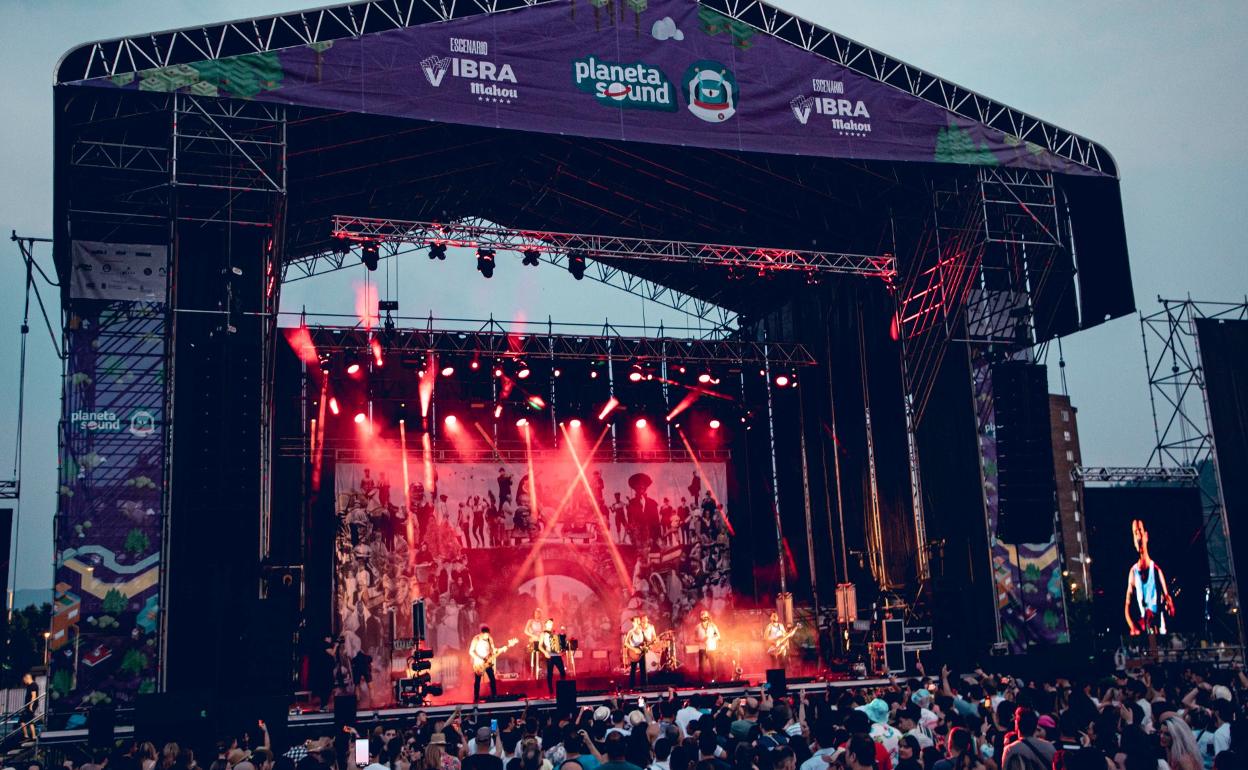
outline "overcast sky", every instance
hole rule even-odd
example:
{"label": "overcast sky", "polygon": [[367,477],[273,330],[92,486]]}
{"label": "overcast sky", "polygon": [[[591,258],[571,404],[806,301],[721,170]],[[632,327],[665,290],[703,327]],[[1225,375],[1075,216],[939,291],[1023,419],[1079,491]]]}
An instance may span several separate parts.
{"label": "overcast sky", "polygon": [[[1248,160],[1242,135],[1248,116],[1243,40],[1248,40],[1248,4],[1241,0],[1183,3],[1143,0],[992,2],[988,0],[880,0],[852,3],[835,0],[775,0],[776,5],[977,91],[1094,139],[1109,148],[1120,166],[1137,306],[1150,313],[1163,296],[1238,301],[1248,292],[1248,273],[1241,247],[1248,239]],[[307,3],[225,0],[209,3],[182,0],[0,0],[0,71],[5,72],[0,129],[0,227],[26,235],[51,234],[52,72],[59,55],[82,42],[309,7]],[[1069,390],[1078,410],[1086,464],[1143,464],[1154,440],[1139,322],[1131,316],[1064,340]],[[604,316],[623,323],[673,318],[609,288],[578,284],[548,268],[486,285],[473,275],[471,263],[445,264],[472,284],[472,293],[453,304],[439,299],[409,261],[391,280],[404,313],[464,317],[535,318],[602,323]],[[17,588],[45,588],[51,586],[52,524],[55,503],[60,367],[40,320],[30,329],[21,524]],[[5,240],[0,252],[0,389],[12,396],[0,403],[0,479],[12,471],[23,275],[17,249]],[[351,284],[363,280],[362,269],[286,286],[283,307],[350,313],[353,307]],[[51,295],[54,324],[59,335],[59,311]],[[1055,354],[1049,361],[1057,389]],[[47,248],[39,252],[51,270]]]}

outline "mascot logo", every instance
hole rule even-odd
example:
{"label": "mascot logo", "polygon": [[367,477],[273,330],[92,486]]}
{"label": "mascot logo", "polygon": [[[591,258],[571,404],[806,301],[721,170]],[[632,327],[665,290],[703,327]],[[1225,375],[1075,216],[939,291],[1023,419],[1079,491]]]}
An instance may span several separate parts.
{"label": "mascot logo", "polygon": [[689,111],[698,118],[709,123],[722,123],[731,118],[735,113],[739,95],[734,74],[723,65],[715,61],[703,60],[694,63],[686,73],[684,80]]}

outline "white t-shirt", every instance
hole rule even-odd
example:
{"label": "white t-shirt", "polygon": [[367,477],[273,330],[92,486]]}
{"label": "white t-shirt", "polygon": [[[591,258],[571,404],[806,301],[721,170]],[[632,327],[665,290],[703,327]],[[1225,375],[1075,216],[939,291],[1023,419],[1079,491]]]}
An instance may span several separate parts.
{"label": "white t-shirt", "polygon": [[1215,751],[1215,755],[1231,748],[1231,730],[1230,723],[1225,723],[1213,732],[1213,739]]}
{"label": "white t-shirt", "polygon": [[918,726],[903,734],[915,737],[921,748],[927,748],[935,745],[930,732],[922,726]]}
{"label": "white t-shirt", "polygon": [[689,735],[689,725],[693,722],[699,720],[703,713],[698,709],[691,706],[685,706],[678,711],[675,716],[675,723],[681,728],[682,735]]}
{"label": "white t-shirt", "polygon": [[823,757],[834,753],[837,749],[833,748],[821,748],[812,754],[811,758],[802,763],[799,770],[826,770],[831,766],[823,760]]}

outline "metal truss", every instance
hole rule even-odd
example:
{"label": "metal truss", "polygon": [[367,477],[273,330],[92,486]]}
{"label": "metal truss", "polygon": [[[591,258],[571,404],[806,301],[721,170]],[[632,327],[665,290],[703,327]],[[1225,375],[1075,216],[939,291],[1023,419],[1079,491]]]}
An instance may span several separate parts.
{"label": "metal truss", "polygon": [[728,30],[739,43],[746,46],[753,31],[760,31],[827,59],[880,83],[888,85],[968,119],[974,120],[1021,140],[1035,144],[1058,156],[1103,174],[1118,177],[1117,168],[1110,153],[1095,142],[958,85],[758,0],[699,0],[704,10],[721,14],[729,20]]}
{"label": "metal truss", "polygon": [[[430,458],[433,464],[499,462],[525,464],[530,458],[536,462],[546,458],[555,459],[561,457],[559,450],[527,449],[523,442],[498,441],[495,447],[470,449],[436,446],[431,449]],[[614,450],[602,447],[596,454],[580,458],[587,463],[630,462],[689,462],[691,457],[687,450],[662,448],[646,450],[621,447]],[[401,452],[384,447],[360,448],[357,442],[325,442],[325,454],[340,463],[374,461],[379,457],[385,458],[389,453],[396,461],[401,460]],[[311,453],[306,441],[299,439],[285,439],[278,445],[280,456],[308,458]],[[731,451],[724,449],[696,449],[693,456],[700,462],[728,462],[731,458]]]}
{"label": "metal truss", "polygon": [[369,351],[374,338],[380,340],[391,353],[427,353],[474,355],[490,358],[516,358],[634,362],[667,360],[703,364],[769,365],[782,368],[814,366],[817,362],[804,346],[796,343],[758,342],[743,340],[658,337],[631,337],[613,333],[594,335],[576,335],[535,332],[509,332],[489,321],[488,328],[476,331],[397,329],[391,332],[354,327],[308,326],[314,348],[319,352],[350,351]]}
{"label": "metal truss", "polygon": [[985,233],[989,242],[1063,248],[1056,191],[1053,175],[1049,172],[982,167],[977,171],[983,206]]}
{"label": "metal truss", "polygon": [[61,84],[101,77],[115,77],[150,69],[247,54],[259,54],[291,47],[315,44],[487,13],[494,13],[557,2],[561,0],[372,0],[303,11],[167,31],[91,43],[75,48],[64,55],[57,66],[57,83]]}
{"label": "metal truss", "polygon": [[[1221,598],[1225,607],[1238,608],[1236,569],[1229,542],[1225,507],[1222,502],[1221,482],[1210,422],[1204,376],[1197,336],[1196,320],[1203,319],[1248,320],[1248,301],[1233,303],[1159,299],[1163,309],[1148,315],[1140,314],[1156,442],[1148,463],[1161,468],[1189,467],[1213,472],[1201,478],[1199,482],[1205,514],[1204,530],[1210,561],[1211,590]],[[1245,638],[1241,615],[1221,619],[1242,647]]]}
{"label": "metal truss", "polygon": [[[585,277],[686,315],[714,325],[707,336],[723,336],[731,333],[736,329],[738,314],[721,306],[678,291],[662,284],[642,278],[607,264],[591,260],[587,262]],[[296,281],[356,266],[361,262],[348,249],[306,255],[288,260],[283,266],[286,282]],[[397,244],[383,244],[380,255],[382,259],[416,252],[416,247],[404,248]],[[544,252],[541,258],[543,262],[561,267],[567,265],[563,255]]]}
{"label": "metal truss", "polygon": [[1089,484],[1102,483],[1172,483],[1195,484],[1199,478],[1199,472],[1195,467],[1187,466],[1168,467],[1076,466],[1071,469],[1071,477],[1073,481]]}
{"label": "metal truss", "polygon": [[443,224],[428,222],[334,215],[332,232],[335,237],[358,241],[399,242],[420,246],[436,243],[462,247],[504,249],[528,249],[565,256],[577,252],[586,257],[681,263],[760,271],[800,271],[812,277],[821,274],[848,274],[890,279],[897,274],[893,255],[874,256],[773,248],[514,229],[473,220]]}

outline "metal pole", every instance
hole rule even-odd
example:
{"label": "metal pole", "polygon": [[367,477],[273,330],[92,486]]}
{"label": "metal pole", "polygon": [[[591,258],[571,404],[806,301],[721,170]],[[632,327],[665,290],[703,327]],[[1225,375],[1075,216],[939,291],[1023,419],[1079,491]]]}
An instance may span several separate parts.
{"label": "metal pole", "polygon": [[810,490],[806,435],[806,424],[804,412],[804,395],[800,387],[800,383],[794,382],[793,386],[798,388],[799,422],[799,435],[800,447],[807,549],[809,571],[815,622],[817,627],[820,613],[820,604],[817,583],[817,573],[815,557],[812,512]]}
{"label": "metal pole", "polygon": [[773,507],[776,531],[780,591],[781,595],[787,593],[787,578],[784,554],[784,541],[780,508],[780,498],[778,486],[777,454],[776,449],[771,371],[766,329],[764,329],[764,373],[766,380],[765,384],[767,399],[768,423],[773,499]]}

